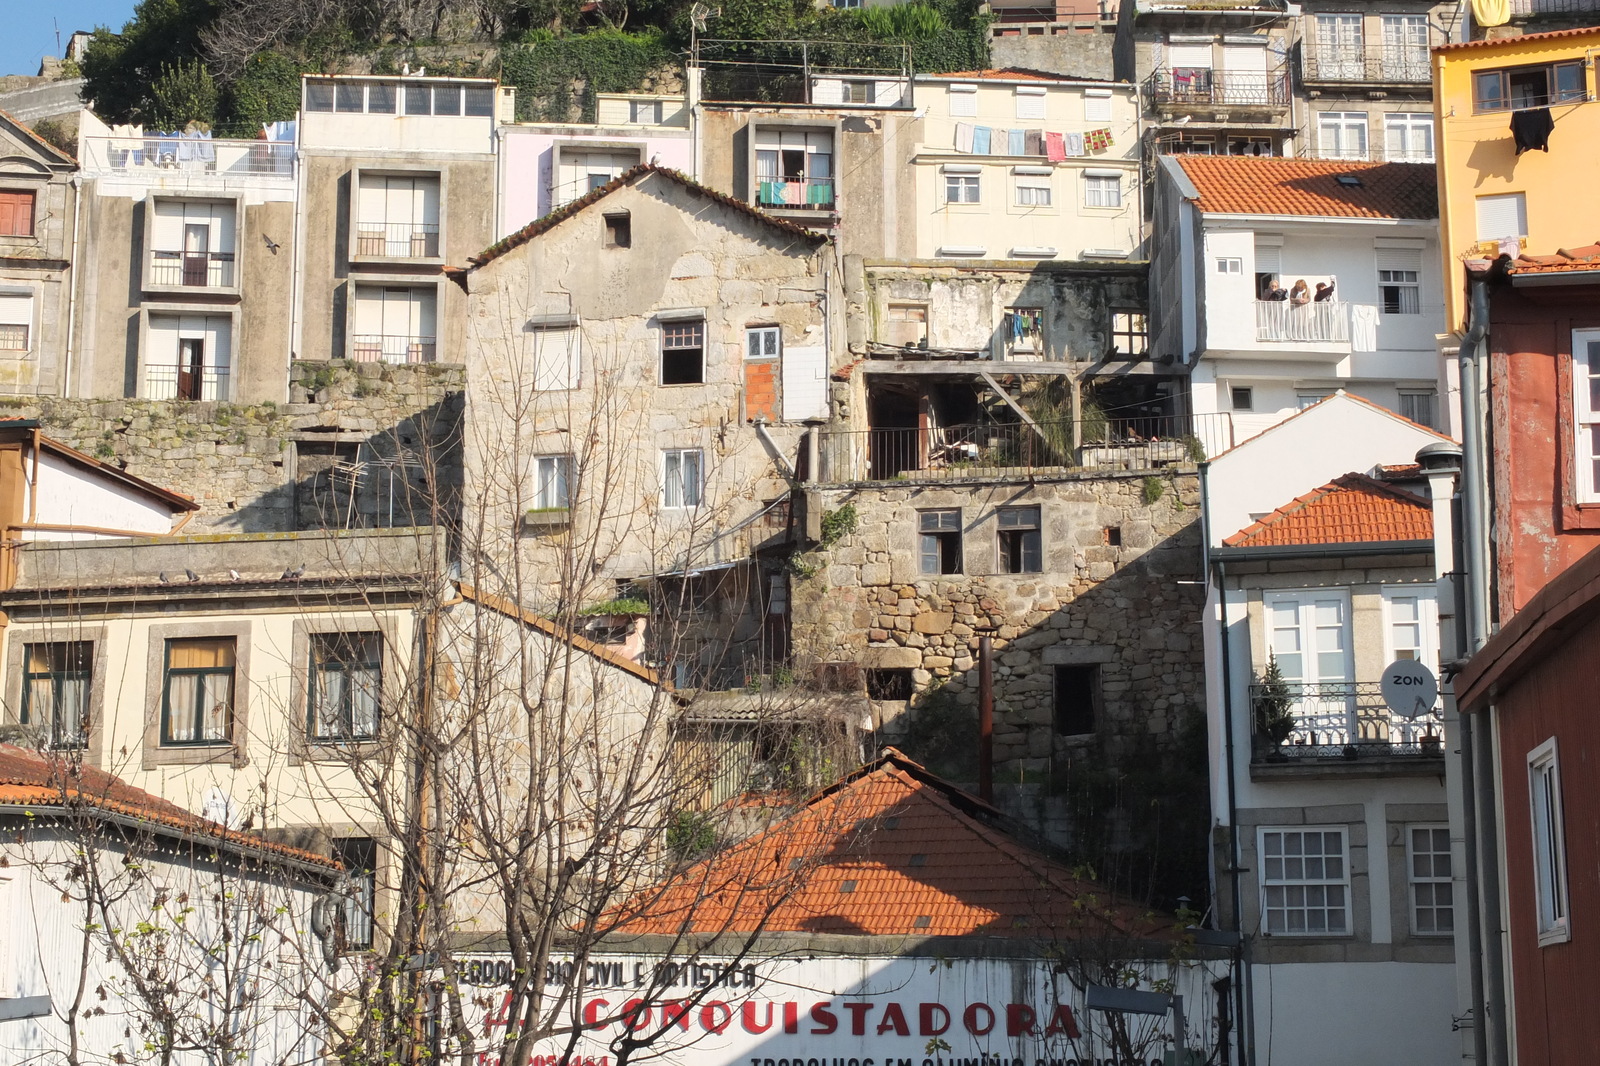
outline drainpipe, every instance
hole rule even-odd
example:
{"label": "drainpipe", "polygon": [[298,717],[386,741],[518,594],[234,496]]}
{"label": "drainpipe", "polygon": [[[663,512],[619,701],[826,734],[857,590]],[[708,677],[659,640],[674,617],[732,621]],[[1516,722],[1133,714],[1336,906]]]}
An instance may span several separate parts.
{"label": "drainpipe", "polygon": [[77,291],[82,234],[81,217],[84,192],[81,174],[75,174],[71,180],[74,200],[71,259],[68,265],[66,290],[65,294],[68,307],[67,327],[62,364],[60,371],[60,394],[65,398],[73,395],[71,376],[73,368],[76,314],[79,298]]}
{"label": "drainpipe", "polygon": [[987,635],[980,637],[979,656],[979,744],[978,789],[980,798],[986,802],[993,803],[993,691],[991,638]]}
{"label": "drainpipe", "polygon": [[[1494,780],[1494,750],[1490,722],[1473,714],[1462,714],[1462,799],[1468,875],[1479,891],[1469,891],[1470,928],[1479,932],[1481,958],[1474,961],[1474,1048],[1480,1066],[1505,1066],[1508,1050],[1498,874],[1498,826]],[[1468,657],[1487,641],[1490,628],[1490,523],[1487,514],[1487,460],[1479,364],[1486,345],[1489,309],[1488,278],[1470,277],[1470,325],[1459,350],[1463,450],[1461,546],[1465,565],[1463,657]]]}

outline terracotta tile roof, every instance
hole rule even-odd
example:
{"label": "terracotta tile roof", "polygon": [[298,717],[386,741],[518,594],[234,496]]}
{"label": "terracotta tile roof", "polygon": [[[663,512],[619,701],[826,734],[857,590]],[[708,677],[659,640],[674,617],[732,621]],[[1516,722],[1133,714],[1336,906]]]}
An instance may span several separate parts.
{"label": "terracotta tile roof", "polygon": [[1498,38],[1489,38],[1438,45],[1431,50],[1435,53],[1448,52],[1502,45],[1514,45],[1524,42],[1563,38],[1600,35],[1600,27],[1589,26],[1579,28],[1551,31]]}
{"label": "terracotta tile roof", "polygon": [[0,805],[43,810],[55,808],[89,809],[136,820],[158,830],[173,831],[183,839],[226,844],[236,850],[273,858],[288,859],[334,873],[341,869],[336,860],[224,827],[94,767],[9,744],[0,744]]}
{"label": "terracotta tile roof", "polygon": [[1076,877],[1067,868],[994,828],[1000,813],[889,748],[884,756],[825,790],[781,822],[633,898],[619,922],[623,934],[809,933],[900,936],[1077,937],[1099,934],[1157,939],[1174,929],[1172,921],[1112,897],[1103,887]]}
{"label": "terracotta tile roof", "polygon": [[[1198,208],[1205,213],[1361,218],[1437,219],[1438,215],[1435,167],[1426,163],[1377,163],[1252,157],[1187,155],[1175,158],[1199,191]],[[1339,176],[1354,177],[1360,185],[1339,184]]]}
{"label": "terracotta tile roof", "polygon": [[620,668],[651,684],[670,691],[674,688],[655,671],[618,653],[615,648],[595,641],[576,633],[541,615],[522,607],[510,600],[478,589],[466,583],[459,583],[458,587],[463,597],[539,630],[559,641],[568,641],[575,648]]}
{"label": "terracotta tile roof", "polygon": [[708,188],[676,170],[649,164],[641,164],[630,169],[581,197],[528,224],[518,231],[502,239],[469,260],[468,271],[481,267],[544,233],[620,188],[650,174],[654,174],[675,182],[697,194],[790,235],[821,243],[831,240],[828,236],[769,214],[749,204]]}
{"label": "terracotta tile roof", "polygon": [[1506,262],[1506,272],[1511,275],[1517,275],[1600,271],[1600,241],[1589,245],[1559,249],[1553,255],[1537,255],[1524,253]]}
{"label": "terracotta tile roof", "polygon": [[1301,546],[1431,540],[1433,535],[1431,504],[1419,497],[1362,474],[1352,472],[1299,497],[1222,541],[1228,547]]}
{"label": "terracotta tile roof", "polygon": [[4,110],[0,110],[0,118],[15,127],[19,133],[34,142],[37,147],[61,161],[76,166],[78,161],[72,156],[53,145],[38,134],[28,125]]}
{"label": "terracotta tile roof", "polygon": [[979,81],[984,80],[1066,82],[1091,81],[1101,81],[1106,79],[1072,78],[1062,75],[1021,68],[1001,68],[919,75],[916,80],[929,81]]}

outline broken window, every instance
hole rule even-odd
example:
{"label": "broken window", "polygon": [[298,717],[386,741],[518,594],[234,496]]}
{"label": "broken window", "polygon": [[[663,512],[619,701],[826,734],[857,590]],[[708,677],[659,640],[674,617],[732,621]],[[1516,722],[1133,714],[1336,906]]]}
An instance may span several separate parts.
{"label": "broken window", "polygon": [[1131,311],[1119,311],[1112,314],[1112,335],[1114,351],[1119,355],[1130,356],[1144,355],[1148,348],[1147,321],[1145,314]]}
{"label": "broken window", "polygon": [[910,701],[914,689],[911,669],[901,668],[866,669],[865,678],[868,699],[880,701]]}
{"label": "broken window", "polygon": [[661,385],[695,384],[704,382],[704,320],[666,323],[663,327],[662,341]]}
{"label": "broken window", "polygon": [[961,513],[959,508],[919,511],[919,548],[921,572],[925,574],[961,574]]}
{"label": "broken window", "polygon": [[1064,736],[1080,736],[1094,733],[1101,699],[1100,671],[1098,665],[1073,665],[1054,667],[1054,724],[1056,734]]}
{"label": "broken window", "polygon": [[998,542],[1001,572],[1013,574],[1042,572],[1042,542],[1040,524],[1040,509],[1036,507],[1001,508],[998,513]]}
{"label": "broken window", "polygon": [[927,306],[918,304],[890,304],[887,309],[887,330],[886,343],[901,347],[928,348]]}
{"label": "broken window", "polygon": [[1039,308],[1019,308],[1007,309],[1002,327],[1008,353],[1037,353],[1043,351],[1043,310]]}

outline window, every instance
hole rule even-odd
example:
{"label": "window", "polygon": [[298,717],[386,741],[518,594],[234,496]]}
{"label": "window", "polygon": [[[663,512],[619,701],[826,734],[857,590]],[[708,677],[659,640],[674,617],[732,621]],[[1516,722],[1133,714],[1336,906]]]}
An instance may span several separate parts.
{"label": "window", "polygon": [[849,104],[872,104],[872,83],[863,81],[843,81],[841,85],[841,102]]}
{"label": "window", "polygon": [[1242,258],[1234,257],[1220,257],[1215,260],[1216,272],[1223,274],[1243,275],[1243,263]]}
{"label": "window", "polygon": [[438,175],[397,175],[361,173],[358,180],[355,230],[357,255],[412,259],[439,257],[440,183]]}
{"label": "window", "polygon": [[1317,75],[1325,79],[1360,80],[1364,77],[1363,49],[1363,17],[1359,14],[1320,14],[1315,17],[1316,41],[1315,66]]}
{"label": "window", "polygon": [[1385,314],[1405,314],[1412,315],[1420,313],[1420,284],[1421,250],[1409,248],[1380,248],[1377,253],[1381,310]]}
{"label": "window", "polygon": [[1434,158],[1433,139],[1433,115],[1421,113],[1394,113],[1385,116],[1385,158],[1389,161],[1432,162]]}
{"label": "window", "polygon": [[1575,491],[1579,502],[1600,502],[1600,330],[1580,330],[1572,334],[1572,362],[1573,418],[1575,437]]}
{"label": "window", "polygon": [[1530,786],[1532,845],[1537,907],[1537,928],[1541,945],[1570,940],[1564,840],[1564,816],[1556,739],[1552,737],[1530,753],[1528,759]]}
{"label": "window", "polygon": [[89,701],[93,644],[89,641],[26,644],[20,720],[22,724],[36,726],[44,731],[48,746],[52,748],[77,748],[86,746],[89,727]]}
{"label": "window", "polygon": [[313,741],[333,743],[374,739],[377,734],[380,712],[382,639],[378,633],[334,633],[311,635],[311,666],[308,699],[308,736]]}
{"label": "window", "polygon": [[1008,574],[1038,573],[1042,571],[1042,544],[1040,522],[1040,507],[1011,507],[998,510],[998,543],[1000,571]]}
{"label": "window", "polygon": [[1363,112],[1330,112],[1318,114],[1318,151],[1321,158],[1361,160],[1367,157],[1368,116]]}
{"label": "window", "polygon": [[1112,329],[1113,349],[1118,355],[1137,356],[1145,354],[1148,349],[1148,337],[1147,316],[1140,312],[1114,311],[1112,315]]}
{"label": "window", "polygon": [[1018,206],[1047,207],[1052,204],[1052,187],[1051,178],[1048,173],[1039,174],[1017,172],[1014,177],[1015,185],[1015,201]]}
{"label": "window", "polygon": [[1253,411],[1253,387],[1232,387],[1230,391],[1231,395],[1231,408],[1235,411]]}
{"label": "window", "polygon": [[337,839],[333,842],[333,856],[344,868],[351,882],[351,890],[345,901],[340,917],[339,945],[342,950],[353,951],[369,949],[373,944],[374,912],[375,908],[377,851],[376,841],[371,838],[352,837]]}
{"label": "window", "polygon": [[781,351],[781,331],[779,327],[754,327],[746,330],[746,358],[751,359],[777,358]]}
{"label": "window", "polygon": [[1526,201],[1523,192],[1476,197],[1477,239],[1481,241],[1495,241],[1527,236]]}
{"label": "window", "polygon": [[659,125],[662,121],[663,111],[662,100],[631,100],[629,104],[630,123],[634,124],[651,125]]}
{"label": "window", "polygon": [[1018,119],[1042,120],[1046,119],[1046,89],[1038,86],[1017,86],[1014,91],[1015,101],[1015,114]]}
{"label": "window", "polygon": [[914,690],[912,671],[906,668],[870,668],[865,671],[865,680],[868,698],[872,700],[885,701],[909,701]]}
{"label": "window", "polygon": [[699,384],[704,382],[704,320],[664,323],[662,335],[661,385]]}
{"label": "window", "polygon": [[668,508],[697,508],[702,502],[702,452],[696,449],[662,451],[663,496],[662,505]]}
{"label": "window", "polygon": [[1228,139],[1226,145],[1226,154],[1232,156],[1246,156],[1268,158],[1274,156],[1273,141],[1270,137],[1234,137]]}
{"label": "window", "polygon": [[35,193],[31,191],[11,190],[0,190],[0,236],[34,237],[35,201]]}
{"label": "window", "polygon": [[1002,327],[1008,354],[1021,352],[1034,353],[1043,351],[1043,308],[1010,308],[1005,312]]}
{"label": "window", "polygon": [[1333,394],[1332,390],[1318,389],[1298,390],[1296,394],[1296,404],[1297,410],[1303,410],[1320,402]]}
{"label": "window", "polygon": [[603,248],[631,248],[631,216],[629,212],[609,212],[603,215],[604,231]]}
{"label": "window", "polygon": [[22,292],[12,293],[0,292],[0,351],[28,351],[34,312],[34,299],[30,293]]}
{"label": "window", "polygon": [[1105,175],[1089,173],[1084,176],[1084,206],[1089,207],[1114,208],[1122,206],[1121,176]]}
{"label": "window", "polygon": [[898,346],[926,348],[928,344],[927,309],[926,305],[892,304],[888,308],[888,332],[887,343]]}
{"label": "window", "polygon": [[236,657],[235,637],[216,639],[173,639],[166,641],[164,679],[159,743],[165,746],[225,744],[231,739]]}
{"label": "window", "polygon": [[754,133],[756,202],[763,205],[787,208],[832,208],[835,203],[832,160],[833,136],[831,131],[811,131],[788,128],[757,128]]}
{"label": "window", "polygon": [[1429,428],[1436,428],[1436,390],[1403,390],[1399,391],[1400,412],[1402,416]]}
{"label": "window", "polygon": [[961,547],[961,513],[959,509],[921,510],[918,516],[920,569],[923,574],[959,574],[962,570]]}
{"label": "window", "polygon": [[832,6],[837,8],[848,9],[858,8],[862,6],[863,0],[832,0]]}
{"label": "window", "polygon": [[536,457],[534,463],[535,482],[534,507],[541,510],[570,508],[571,492],[572,457],[567,455]]}
{"label": "window", "polygon": [[573,319],[563,317],[545,321],[535,320],[530,325],[527,336],[532,349],[533,387],[536,391],[564,391],[579,387],[581,376],[581,331],[574,326],[568,325]]}
{"label": "window", "polygon": [[391,286],[355,284],[350,341],[352,359],[365,362],[412,363],[434,362],[436,355],[436,332],[437,288],[432,286]]}
{"label": "window", "polygon": [[1210,137],[1196,137],[1189,135],[1180,135],[1175,138],[1161,142],[1163,154],[1178,155],[1212,155],[1215,151],[1214,139]]}
{"label": "window", "polygon": [[1053,717],[1055,733],[1062,736],[1078,736],[1089,735],[1095,732],[1098,711],[1101,699],[1100,668],[1096,665],[1054,666]]}
{"label": "window", "polygon": [[1411,897],[1412,933],[1425,936],[1446,936],[1454,933],[1452,867],[1450,837],[1448,826],[1408,826],[1407,831],[1407,866]]}
{"label": "window", "polygon": [[1112,118],[1112,105],[1111,92],[1107,90],[1092,90],[1085,91],[1084,102],[1084,118],[1086,122],[1110,122]]}
{"label": "window", "polygon": [[1428,82],[1431,76],[1428,51],[1429,47],[1428,18],[1424,15],[1385,14],[1381,17],[1382,37],[1382,64],[1384,77],[1388,80],[1410,82]]}
{"label": "window", "polygon": [[1551,65],[1533,66],[1475,72],[1473,77],[1475,108],[1478,112],[1501,111],[1550,106],[1556,103],[1585,100],[1587,93],[1584,66],[1582,60]]}
{"label": "window", "polygon": [[977,89],[975,85],[965,84],[955,84],[948,87],[948,98],[950,114],[954,117],[975,117],[977,112]]}
{"label": "window", "polygon": [[1269,935],[1347,935],[1350,931],[1348,912],[1349,877],[1345,852],[1345,832],[1342,828],[1319,830],[1261,829],[1261,880],[1262,930]]}
{"label": "window", "polygon": [[945,174],[946,202],[952,204],[975,204],[980,202],[980,176],[976,173],[953,173],[947,169]]}

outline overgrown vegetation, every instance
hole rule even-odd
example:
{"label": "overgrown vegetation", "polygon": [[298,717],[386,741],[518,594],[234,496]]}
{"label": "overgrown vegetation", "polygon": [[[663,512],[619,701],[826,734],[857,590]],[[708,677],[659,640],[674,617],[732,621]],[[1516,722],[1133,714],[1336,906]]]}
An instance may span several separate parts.
{"label": "overgrown vegetation", "polygon": [[906,754],[937,774],[957,782],[975,782],[978,772],[978,724],[976,707],[964,702],[942,686],[927,689],[914,704],[898,738],[898,744]]}

